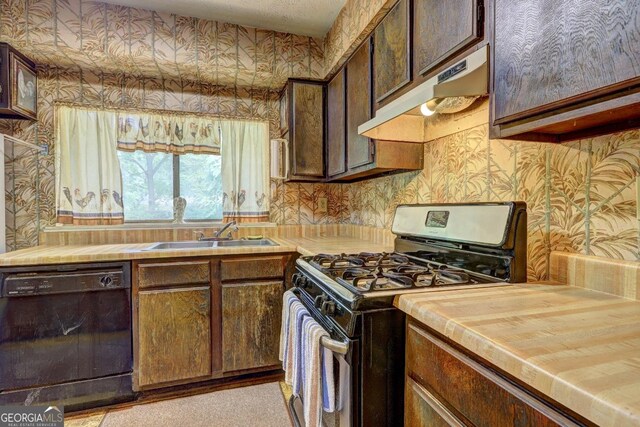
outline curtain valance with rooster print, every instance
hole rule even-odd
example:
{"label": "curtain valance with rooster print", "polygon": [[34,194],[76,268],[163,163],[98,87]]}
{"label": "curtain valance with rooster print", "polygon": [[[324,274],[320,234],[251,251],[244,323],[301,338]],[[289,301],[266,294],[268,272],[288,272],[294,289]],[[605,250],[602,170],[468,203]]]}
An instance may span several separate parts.
{"label": "curtain valance with rooster print", "polygon": [[219,134],[220,126],[218,120],[197,115],[145,112],[118,112],[118,125],[117,146],[119,150],[128,151],[141,150],[147,152],[161,152],[177,154],[195,153],[210,154],[220,154],[220,138]]}

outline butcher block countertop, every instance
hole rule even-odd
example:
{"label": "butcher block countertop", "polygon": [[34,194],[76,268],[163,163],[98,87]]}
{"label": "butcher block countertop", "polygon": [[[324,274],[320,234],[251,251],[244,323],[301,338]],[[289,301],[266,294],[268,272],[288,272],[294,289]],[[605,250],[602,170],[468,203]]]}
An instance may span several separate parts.
{"label": "butcher block countertop", "polygon": [[460,291],[447,291],[417,294],[407,294],[397,297],[395,303],[402,311],[554,400],[601,426],[640,426],[640,302],[601,292],[571,286],[542,284],[515,285]]}
{"label": "butcher block countertop", "polygon": [[348,237],[306,237],[302,238],[269,238],[280,246],[257,246],[168,250],[142,251],[154,243],[91,245],[55,245],[47,246],[43,245],[7,253],[0,255],[0,266],[11,266],[44,265],[89,262],[122,261],[137,259],[153,259],[183,257],[261,254],[298,252],[304,255],[313,255],[319,253],[333,253],[390,250],[393,247],[383,247],[370,242]]}
{"label": "butcher block countertop", "polygon": [[15,266],[57,264],[88,262],[123,261],[137,259],[153,259],[183,257],[227,255],[264,254],[277,253],[296,252],[297,247],[284,239],[272,238],[279,246],[224,247],[216,248],[209,248],[166,250],[143,251],[155,243],[116,244],[94,245],[43,245],[11,252],[0,255],[0,266]]}

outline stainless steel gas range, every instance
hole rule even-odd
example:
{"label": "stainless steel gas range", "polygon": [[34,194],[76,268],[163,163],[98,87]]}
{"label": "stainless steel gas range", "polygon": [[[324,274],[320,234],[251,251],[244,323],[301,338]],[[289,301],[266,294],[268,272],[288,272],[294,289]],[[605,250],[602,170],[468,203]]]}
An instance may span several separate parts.
{"label": "stainless steel gas range", "polygon": [[[396,236],[393,253],[325,254],[298,259],[293,281],[296,294],[311,314],[327,331],[331,338],[323,341],[323,345],[333,351],[336,381],[343,388],[337,392],[344,404],[340,412],[323,414],[323,422],[330,426],[385,426],[403,425],[405,315],[393,306],[394,297],[403,293],[457,290],[461,292],[476,287],[500,286],[510,282],[526,282],[527,206],[521,202],[500,203],[401,205],[396,210],[392,230]],[[295,422],[302,419],[299,398],[292,398],[289,405]]]}

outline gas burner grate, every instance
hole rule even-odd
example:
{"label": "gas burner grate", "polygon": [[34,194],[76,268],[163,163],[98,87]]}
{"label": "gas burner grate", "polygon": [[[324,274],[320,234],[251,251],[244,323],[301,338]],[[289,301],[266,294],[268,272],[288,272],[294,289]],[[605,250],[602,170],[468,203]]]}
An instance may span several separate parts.
{"label": "gas burner grate", "polygon": [[344,254],[338,255],[322,254],[318,254],[312,258],[311,263],[318,268],[323,269],[346,268],[344,267],[364,266],[365,262],[356,255],[348,255]]}
{"label": "gas burner grate", "polygon": [[412,265],[403,265],[391,268],[376,267],[372,268],[360,267],[353,267],[331,272],[336,280],[344,286],[362,292],[419,287],[434,287],[473,284],[478,283],[471,278],[467,272],[445,266],[433,265],[425,266],[410,264]]}

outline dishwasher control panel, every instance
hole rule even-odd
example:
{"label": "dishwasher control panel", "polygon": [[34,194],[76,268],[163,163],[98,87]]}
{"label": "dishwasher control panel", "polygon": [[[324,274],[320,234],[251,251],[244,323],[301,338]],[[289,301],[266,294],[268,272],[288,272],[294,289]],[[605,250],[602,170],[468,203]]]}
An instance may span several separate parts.
{"label": "dishwasher control panel", "polygon": [[2,293],[3,297],[21,296],[78,292],[94,291],[118,289],[127,287],[124,280],[124,274],[122,270],[101,270],[97,271],[50,272],[24,273],[18,273],[6,275],[3,280]]}

